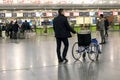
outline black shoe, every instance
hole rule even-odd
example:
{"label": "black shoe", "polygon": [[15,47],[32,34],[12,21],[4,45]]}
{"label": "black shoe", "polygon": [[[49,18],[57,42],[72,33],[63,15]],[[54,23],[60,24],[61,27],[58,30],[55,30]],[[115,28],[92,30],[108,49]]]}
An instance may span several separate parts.
{"label": "black shoe", "polygon": [[103,42],[103,44],[106,44],[106,42]]}
{"label": "black shoe", "polygon": [[101,42],[103,43],[99,43],[100,45],[105,44],[107,43],[105,42]]}
{"label": "black shoe", "polygon": [[103,42],[102,42],[98,44],[103,44]]}
{"label": "black shoe", "polygon": [[68,62],[68,59],[63,59],[65,64],[66,63]]}
{"label": "black shoe", "polygon": [[64,61],[62,60],[57,61],[60,63],[61,63]]}

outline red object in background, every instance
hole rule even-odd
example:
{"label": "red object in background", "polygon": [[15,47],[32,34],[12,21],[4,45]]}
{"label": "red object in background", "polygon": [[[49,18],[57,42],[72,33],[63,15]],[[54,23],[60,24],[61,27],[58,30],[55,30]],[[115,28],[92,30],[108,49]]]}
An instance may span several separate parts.
{"label": "red object in background", "polygon": [[79,12],[73,12],[73,16],[79,16]]}
{"label": "red object in background", "polygon": [[40,4],[42,2],[39,0],[35,0],[36,5],[37,4]]}
{"label": "red object in background", "polygon": [[70,12],[65,12],[64,15],[66,16],[70,16]]}
{"label": "red object in background", "polygon": [[114,11],[113,10],[113,15],[118,15],[118,12]]}
{"label": "red object in background", "polygon": [[49,12],[47,13],[46,14],[47,17],[53,16],[52,13],[53,12]]}
{"label": "red object in background", "polygon": [[63,4],[67,4],[66,0],[59,0],[61,1],[57,3]]}
{"label": "red object in background", "polygon": [[104,13],[102,11],[98,11],[98,15],[101,16],[99,15]]}
{"label": "red object in background", "polygon": [[13,0],[3,0],[3,4],[13,4]]}

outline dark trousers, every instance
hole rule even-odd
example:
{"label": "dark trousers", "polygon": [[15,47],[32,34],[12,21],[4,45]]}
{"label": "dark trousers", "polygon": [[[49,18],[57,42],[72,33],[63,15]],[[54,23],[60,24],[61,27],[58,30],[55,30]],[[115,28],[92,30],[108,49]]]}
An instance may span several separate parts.
{"label": "dark trousers", "polygon": [[6,36],[9,37],[9,30],[6,30]]}
{"label": "dark trousers", "polygon": [[[69,38],[56,38],[57,44],[57,56],[59,61],[62,60],[66,59],[66,57],[68,49],[69,44],[68,39]],[[63,41],[64,47],[63,52],[61,57],[61,44]]]}
{"label": "dark trousers", "polygon": [[108,29],[105,29],[105,36],[109,37],[108,36]]}
{"label": "dark trousers", "polygon": [[2,37],[2,30],[0,30],[0,37]]}
{"label": "dark trousers", "polygon": [[10,30],[10,39],[14,38],[13,37],[13,32],[14,31]]}
{"label": "dark trousers", "polygon": [[13,35],[13,39],[17,39],[17,31],[14,31]]}

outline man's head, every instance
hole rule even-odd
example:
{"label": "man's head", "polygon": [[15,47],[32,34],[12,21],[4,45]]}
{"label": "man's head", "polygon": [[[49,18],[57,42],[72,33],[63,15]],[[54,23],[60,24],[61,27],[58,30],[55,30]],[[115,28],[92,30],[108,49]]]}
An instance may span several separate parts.
{"label": "man's head", "polygon": [[100,18],[103,18],[104,17],[103,14],[100,14]]}
{"label": "man's head", "polygon": [[59,14],[64,14],[64,9],[60,8],[58,11]]}
{"label": "man's head", "polygon": [[27,22],[27,20],[24,21]]}

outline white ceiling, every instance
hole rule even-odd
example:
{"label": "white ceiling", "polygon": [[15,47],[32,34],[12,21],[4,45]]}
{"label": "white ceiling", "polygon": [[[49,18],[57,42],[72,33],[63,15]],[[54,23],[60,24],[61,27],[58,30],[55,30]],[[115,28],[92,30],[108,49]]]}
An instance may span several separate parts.
{"label": "white ceiling", "polygon": [[22,4],[20,5],[29,4],[34,4],[38,5],[43,4],[82,4],[80,5],[89,4],[93,4],[91,5],[100,4],[120,4],[120,0],[0,0],[0,4],[3,5],[7,5],[8,4],[13,5],[17,5]]}
{"label": "white ceiling", "polygon": [[115,9],[118,8],[119,10],[120,6],[120,0],[0,0],[0,9],[57,9],[63,7],[61,8],[72,9],[91,9],[96,8],[94,9],[98,8],[102,8],[106,9],[110,8],[108,9],[115,8]]}

